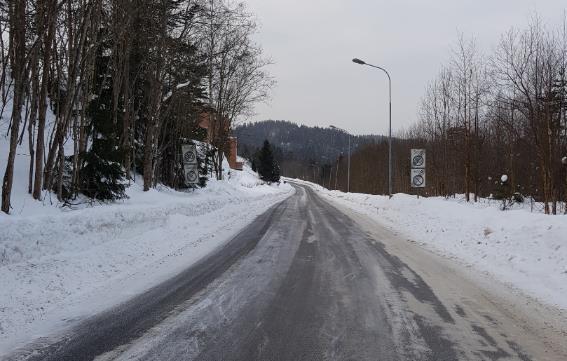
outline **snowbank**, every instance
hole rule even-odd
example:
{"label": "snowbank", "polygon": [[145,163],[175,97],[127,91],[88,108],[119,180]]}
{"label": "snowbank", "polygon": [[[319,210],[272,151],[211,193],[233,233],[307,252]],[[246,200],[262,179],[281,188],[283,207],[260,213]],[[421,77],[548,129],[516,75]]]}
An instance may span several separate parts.
{"label": "snowbank", "polygon": [[469,204],[438,198],[419,198],[404,194],[396,194],[391,200],[387,197],[363,194],[347,194],[337,191],[330,191],[319,186],[307,183],[326,198],[369,216],[413,241],[439,254],[456,259],[478,271],[486,273],[546,303],[567,309],[567,215],[549,216],[538,213],[532,213],[524,209],[520,210],[502,211],[498,209],[499,204],[486,202],[474,204]]}
{"label": "snowbank", "polygon": [[[27,132],[17,148],[15,163],[10,216],[0,212],[0,356],[23,343],[51,333],[74,322],[125,300],[180,272],[225,242],[264,211],[293,193],[293,188],[286,184],[269,186],[260,181],[247,165],[242,172],[234,171],[226,172],[224,181],[210,181],[205,189],[184,193],[163,187],[143,193],[141,185],[134,182],[127,190],[128,199],[110,204],[82,204],[71,209],[61,206],[54,195],[45,190],[41,202],[33,200],[28,193],[28,178],[30,158]],[[9,150],[8,128],[12,111],[12,103],[9,99],[0,118],[0,177],[4,176]],[[51,132],[56,117],[48,108],[46,120],[46,142]],[[66,154],[72,154],[73,144],[68,139],[64,146]],[[225,161],[224,168],[230,169]]]}
{"label": "snowbank", "polygon": [[100,205],[78,210],[70,210],[38,204],[25,208],[24,215],[0,215],[0,272],[2,283],[0,290],[0,355],[35,338],[48,334],[76,320],[123,301],[178,273],[224,243],[261,213],[293,193],[293,188],[288,184],[264,185],[249,168],[241,172],[231,172],[226,181],[210,181],[207,188],[185,193],[165,188],[143,192],[140,185],[134,184],[127,190],[129,199],[113,204]]}

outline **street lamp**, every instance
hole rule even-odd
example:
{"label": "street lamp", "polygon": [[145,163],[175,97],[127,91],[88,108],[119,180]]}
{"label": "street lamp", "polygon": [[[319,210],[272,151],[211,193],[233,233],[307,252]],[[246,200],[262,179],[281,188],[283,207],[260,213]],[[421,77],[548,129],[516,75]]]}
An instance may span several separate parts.
{"label": "street lamp", "polygon": [[392,196],[393,189],[392,178],[392,114],[391,109],[392,111],[391,100],[391,78],[389,72],[385,69],[381,67],[366,63],[366,62],[357,58],[351,59],[356,64],[369,66],[383,71],[387,75],[389,83],[389,171],[388,175],[389,187],[389,193],[390,199]]}
{"label": "street lamp", "polygon": [[348,167],[347,174],[347,193],[350,193],[350,174],[351,154],[351,134],[345,130],[332,125],[330,125],[330,128],[338,130],[343,132],[347,134],[348,136],[348,164],[347,169]]}
{"label": "street lamp", "polygon": [[[564,167],[565,171],[565,183],[567,188],[567,156],[566,156],[561,159],[561,162]],[[564,212],[567,216],[567,204],[566,204]]]}

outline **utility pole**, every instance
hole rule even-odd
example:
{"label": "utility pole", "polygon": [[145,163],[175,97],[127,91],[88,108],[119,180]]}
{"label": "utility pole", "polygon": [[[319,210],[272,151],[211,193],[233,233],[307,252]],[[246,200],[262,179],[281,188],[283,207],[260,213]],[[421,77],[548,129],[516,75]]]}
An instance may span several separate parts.
{"label": "utility pole", "polygon": [[348,157],[347,168],[348,166],[347,173],[347,193],[351,192],[350,191],[350,176],[351,168],[350,170],[351,158],[351,134],[345,130],[337,127],[333,125],[330,125],[330,128],[342,131],[348,135]]}
{"label": "utility pole", "polygon": [[350,193],[350,173],[351,155],[351,137],[349,133],[348,156],[348,162],[347,181],[347,193]]}
{"label": "utility pole", "polygon": [[[565,193],[567,194],[567,156],[566,156],[561,159],[561,160],[565,173],[565,186],[566,188]],[[564,214],[566,214],[567,216],[567,195],[565,200],[566,201],[565,205]]]}
{"label": "utility pole", "polygon": [[335,189],[338,189],[338,174],[340,162],[340,155],[338,159],[337,158],[337,163],[335,179]]}

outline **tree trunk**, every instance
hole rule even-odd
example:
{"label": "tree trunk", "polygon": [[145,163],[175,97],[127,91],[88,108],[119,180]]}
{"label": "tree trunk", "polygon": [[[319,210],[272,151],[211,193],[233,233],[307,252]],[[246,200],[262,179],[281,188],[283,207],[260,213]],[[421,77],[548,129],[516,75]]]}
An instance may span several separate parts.
{"label": "tree trunk", "polygon": [[55,33],[55,25],[56,0],[47,0],[44,7],[45,15],[44,20],[48,30],[43,39],[43,67],[42,76],[39,99],[38,128],[37,128],[34,181],[33,198],[37,200],[41,200],[41,196],[43,173],[43,165],[45,149],[45,130],[49,76],[53,38]]}
{"label": "tree trunk", "polygon": [[28,128],[28,143],[30,159],[29,163],[28,184],[28,193],[33,194],[33,183],[34,171],[35,153],[34,140],[35,126],[37,117],[38,109],[39,87],[39,76],[38,72],[39,64],[39,52],[36,50],[33,55],[31,71],[31,76],[32,82],[30,98],[31,98],[30,108],[30,114]]}
{"label": "tree trunk", "polygon": [[25,2],[17,0],[13,6],[12,27],[10,30],[10,36],[13,40],[13,54],[14,60],[12,66],[14,82],[14,91],[10,144],[8,158],[2,186],[2,199],[1,210],[6,213],[10,213],[11,204],[10,204],[13,181],[14,167],[21,117],[21,113],[24,100],[24,93],[26,78],[26,46],[25,42],[26,38]]}
{"label": "tree trunk", "polygon": [[59,149],[58,153],[59,163],[58,177],[57,184],[57,196],[59,201],[62,202],[63,200],[63,180],[65,168],[65,161],[64,146],[63,141],[61,138],[59,145]]}
{"label": "tree trunk", "polygon": [[[153,154],[153,134],[154,124],[148,124],[146,131],[144,146],[143,174],[144,191],[148,191],[151,187],[152,183],[152,176],[153,168],[152,164]],[[153,118],[151,118],[151,123],[153,123]]]}

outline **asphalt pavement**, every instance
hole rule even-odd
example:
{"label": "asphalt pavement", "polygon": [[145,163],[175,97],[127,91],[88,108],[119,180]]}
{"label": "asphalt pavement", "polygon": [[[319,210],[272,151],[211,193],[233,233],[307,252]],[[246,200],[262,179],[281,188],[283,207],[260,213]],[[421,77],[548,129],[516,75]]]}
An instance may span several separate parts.
{"label": "asphalt pavement", "polygon": [[243,361],[262,360],[416,360],[567,360],[565,350],[556,332],[531,321],[528,312],[512,311],[513,304],[476,284],[441,260],[380,226],[325,201],[310,188],[296,184],[295,194],[266,212],[224,246],[177,276],[126,303],[83,322],[55,342],[41,341],[13,355],[9,359],[36,360],[239,360]]}

